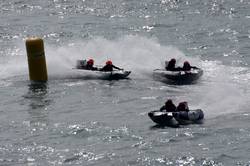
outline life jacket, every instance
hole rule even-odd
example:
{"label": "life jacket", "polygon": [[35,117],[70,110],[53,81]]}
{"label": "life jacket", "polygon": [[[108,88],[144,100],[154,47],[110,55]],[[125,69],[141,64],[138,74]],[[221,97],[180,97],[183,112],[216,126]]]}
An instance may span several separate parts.
{"label": "life jacket", "polygon": [[106,65],[100,70],[105,71],[113,71],[113,65],[112,64],[108,64]]}
{"label": "life jacket", "polygon": [[168,105],[166,108],[166,111],[169,112],[175,112],[176,110],[176,106],[174,104],[170,104],[172,105]]}

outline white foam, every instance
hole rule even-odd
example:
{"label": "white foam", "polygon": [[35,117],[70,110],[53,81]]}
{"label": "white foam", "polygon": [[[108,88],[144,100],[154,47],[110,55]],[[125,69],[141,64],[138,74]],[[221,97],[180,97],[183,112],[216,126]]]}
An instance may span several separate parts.
{"label": "white foam", "polygon": [[[191,96],[195,99],[198,107],[203,109],[209,115],[215,115],[235,112],[248,103],[250,98],[248,91],[249,87],[249,70],[250,69],[223,65],[220,61],[203,61],[198,57],[187,56],[180,50],[172,46],[165,46],[160,44],[157,40],[139,36],[125,36],[115,40],[109,40],[99,37],[86,41],[78,41],[62,46],[53,46],[45,44],[45,51],[48,71],[49,79],[53,79],[59,77],[64,79],[69,78],[73,78],[76,73],[72,69],[75,65],[77,59],[83,59],[92,58],[95,60],[95,64],[102,65],[104,64],[106,60],[111,59],[114,64],[125,69],[132,70],[131,78],[146,77],[146,79],[151,79],[152,70],[156,68],[162,68],[165,60],[169,60],[173,57],[177,58],[177,63],[180,64],[186,60],[190,60],[191,64],[201,66],[204,70],[204,76],[201,78],[202,86],[187,86],[190,88],[188,94],[182,98],[187,101]],[[0,77],[2,80],[6,78],[15,76],[26,75],[28,80],[28,67],[25,47],[24,46],[24,41],[20,41],[13,52],[14,53],[10,58],[3,60],[7,63],[2,63],[0,67]],[[4,85],[3,81],[1,84]]]}
{"label": "white foam", "polygon": [[[114,40],[109,40],[99,37],[86,41],[77,41],[73,43],[69,43],[64,46],[52,46],[45,43],[45,50],[48,73],[50,76],[57,75],[64,75],[68,73],[72,74],[71,70],[75,65],[77,59],[85,59],[92,58],[95,60],[95,64],[100,65],[104,65],[106,60],[111,59],[115,65],[119,66],[126,69],[133,71],[133,74],[139,74],[145,72],[149,72],[151,73],[153,69],[158,68],[162,68],[164,65],[164,61],[170,59],[174,56],[177,60],[177,64],[179,62],[183,63],[183,61],[188,59],[193,62],[199,62],[198,58],[187,57],[179,50],[172,46],[166,46],[162,45],[155,39],[151,39],[144,37],[130,35],[132,36],[127,36]],[[23,75],[28,73],[28,67],[25,47],[24,46],[24,41],[20,41],[17,44],[17,48],[18,52],[15,50],[12,51],[16,53],[10,58],[6,64],[1,65],[1,69],[0,78],[5,77],[19,75]]]}
{"label": "white foam", "polygon": [[160,45],[158,41],[154,39],[149,39],[144,37],[136,36],[127,36],[114,40],[109,40],[102,38],[96,38],[92,40],[86,41],[80,41],[66,45],[68,46],[56,47],[47,46],[46,53],[48,68],[50,74],[54,73],[58,74],[63,71],[66,72],[70,69],[75,65],[77,59],[83,59],[92,58],[95,60],[95,64],[100,65],[104,65],[106,60],[111,59],[115,65],[119,66],[128,70],[132,70],[133,74],[139,75],[145,73],[151,73],[153,69],[158,68],[162,68],[164,65],[164,61],[175,57],[177,61],[183,63],[184,60],[188,60],[198,62],[197,58],[187,57],[179,50],[172,46],[166,46]]}

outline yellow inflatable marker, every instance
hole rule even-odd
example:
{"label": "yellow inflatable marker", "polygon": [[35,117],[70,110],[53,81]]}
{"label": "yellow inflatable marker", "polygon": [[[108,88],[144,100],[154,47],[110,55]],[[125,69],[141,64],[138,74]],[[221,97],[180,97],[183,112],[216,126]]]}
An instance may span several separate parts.
{"label": "yellow inflatable marker", "polygon": [[29,70],[29,74],[30,80],[35,81],[47,81],[48,78],[47,73],[46,62],[44,48],[43,40],[40,38],[36,38],[36,37],[34,38],[28,38],[26,41],[26,49],[27,53]]}

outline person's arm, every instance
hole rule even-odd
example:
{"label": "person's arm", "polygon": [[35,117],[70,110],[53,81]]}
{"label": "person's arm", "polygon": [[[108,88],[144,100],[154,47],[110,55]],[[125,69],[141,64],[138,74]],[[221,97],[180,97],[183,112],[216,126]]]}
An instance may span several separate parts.
{"label": "person's arm", "polygon": [[174,104],[173,106],[173,110],[175,111],[172,112],[177,112],[177,108]]}
{"label": "person's arm", "polygon": [[104,71],[104,67],[106,66],[99,68],[99,71]]}
{"label": "person's arm", "polygon": [[165,105],[161,107],[160,110],[161,111],[166,110]]}
{"label": "person's arm", "polygon": [[195,66],[191,66],[191,68],[196,69],[197,69],[199,68]]}
{"label": "person's arm", "polygon": [[119,70],[123,70],[122,69],[113,65],[111,66],[114,68]]}
{"label": "person's arm", "polygon": [[178,67],[175,68],[175,71],[181,71],[182,69],[182,68],[178,66]]}
{"label": "person's arm", "polygon": [[98,68],[96,67],[92,67],[92,70],[98,70]]}

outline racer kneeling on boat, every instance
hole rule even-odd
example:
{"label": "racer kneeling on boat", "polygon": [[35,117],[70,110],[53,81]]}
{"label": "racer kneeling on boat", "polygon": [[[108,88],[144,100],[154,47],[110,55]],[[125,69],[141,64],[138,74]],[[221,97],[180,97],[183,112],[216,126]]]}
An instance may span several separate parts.
{"label": "racer kneeling on boat", "polygon": [[180,102],[177,107],[175,105],[171,99],[168,99],[165,103],[165,105],[160,108],[160,111],[173,112],[178,112],[183,111],[187,112],[189,111],[188,104],[187,102]]}
{"label": "racer kneeling on boat", "polygon": [[172,100],[170,99],[168,99],[165,103],[165,105],[160,108],[160,111],[173,112],[177,111],[176,110],[176,107]]}
{"label": "racer kneeling on boat", "polygon": [[188,61],[185,61],[182,68],[183,71],[189,71],[193,68],[194,69],[199,69],[197,67],[193,66],[192,67]]}
{"label": "racer kneeling on boat", "polygon": [[105,63],[107,64],[99,70],[102,71],[113,71],[113,68],[120,70],[124,70],[120,68],[113,65],[112,63],[113,62],[109,60]]}
{"label": "racer kneeling on boat", "polygon": [[182,111],[189,112],[188,103],[186,102],[180,102],[177,107],[176,110],[176,112],[181,112]]}
{"label": "racer kneeling on boat", "polygon": [[92,66],[94,65],[94,60],[93,59],[89,59],[87,62],[86,66],[84,66],[84,69],[89,70],[97,70],[97,67]]}
{"label": "racer kneeling on boat", "polygon": [[178,68],[175,67],[176,61],[177,60],[173,58],[168,62],[167,60],[165,63],[166,66],[165,67],[166,70],[171,71],[180,71],[181,69],[181,67],[176,67]]}
{"label": "racer kneeling on boat", "polygon": [[182,68],[180,67],[175,67],[176,63],[176,59],[172,58],[170,61],[166,61],[165,64],[166,65],[165,68],[167,71],[189,71],[193,68],[194,69],[198,69],[197,67],[193,66],[192,67],[188,61],[186,61],[183,63],[183,67]]}

